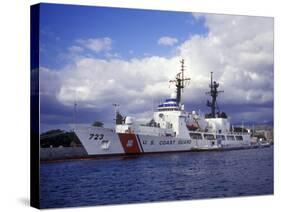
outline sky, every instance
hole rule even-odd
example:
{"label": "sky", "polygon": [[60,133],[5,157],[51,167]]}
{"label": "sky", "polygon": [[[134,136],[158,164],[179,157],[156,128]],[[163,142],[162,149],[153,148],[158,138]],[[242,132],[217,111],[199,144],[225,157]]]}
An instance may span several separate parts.
{"label": "sky", "polygon": [[[41,4],[40,11],[40,113],[41,131],[60,128],[66,129],[72,122],[88,124],[98,121],[104,122],[106,126],[113,126],[114,112],[113,103],[120,104],[119,110],[124,115],[134,116],[138,121],[147,122],[152,118],[153,110],[162,101],[175,91],[175,87],[168,81],[174,79],[180,68],[180,60],[185,58],[186,75],[192,79],[183,92],[183,101],[187,111],[199,110],[203,113],[210,112],[205,103],[209,97],[205,93],[209,90],[210,72],[214,72],[214,79],[220,83],[220,89],[224,91],[218,98],[218,103],[221,110],[227,113],[232,123],[265,124],[273,124],[273,69],[274,65],[273,56],[273,18],[180,12],[130,9],[102,7],[49,4]],[[74,102],[78,103],[74,114]]]}

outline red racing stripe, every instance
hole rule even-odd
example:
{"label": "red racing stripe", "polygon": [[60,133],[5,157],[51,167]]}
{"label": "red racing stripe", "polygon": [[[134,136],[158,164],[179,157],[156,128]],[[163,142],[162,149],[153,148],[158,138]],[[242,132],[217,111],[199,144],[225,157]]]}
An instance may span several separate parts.
{"label": "red racing stripe", "polygon": [[140,153],[141,152],[135,134],[119,133],[118,134],[119,138],[125,153],[132,154]]}

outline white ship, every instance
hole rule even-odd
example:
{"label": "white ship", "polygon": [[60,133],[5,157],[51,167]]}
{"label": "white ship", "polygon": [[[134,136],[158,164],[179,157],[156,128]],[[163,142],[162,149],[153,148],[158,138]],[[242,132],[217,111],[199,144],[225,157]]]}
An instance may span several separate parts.
{"label": "white ship", "polygon": [[137,154],[163,152],[223,150],[249,148],[253,146],[251,143],[252,139],[249,131],[242,129],[241,133],[235,133],[232,129],[228,118],[226,114],[218,110],[216,99],[218,95],[221,91],[218,91],[219,84],[213,80],[211,72],[210,92],[206,93],[211,96],[212,100],[207,102],[207,106],[211,108],[211,114],[202,115],[194,111],[188,112],[184,110],[184,105],[181,98],[181,94],[186,84],[190,79],[184,77],[184,60],[181,60],[181,70],[176,76],[175,80],[170,80],[176,85],[176,92],[171,95],[172,96],[158,106],[157,111],[154,112],[153,117],[148,124],[138,124],[133,117],[123,117],[117,109],[116,114],[116,125],[115,129],[91,126],[87,127],[76,125],[75,132],[89,155],[108,155]]}

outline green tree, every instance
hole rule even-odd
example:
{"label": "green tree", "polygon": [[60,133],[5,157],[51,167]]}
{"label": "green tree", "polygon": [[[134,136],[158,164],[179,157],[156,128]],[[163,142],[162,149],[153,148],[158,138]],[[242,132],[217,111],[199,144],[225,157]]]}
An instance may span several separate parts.
{"label": "green tree", "polygon": [[42,148],[57,147],[61,146],[65,147],[76,146],[80,146],[82,145],[78,138],[74,132],[68,132],[58,129],[54,130],[51,130],[41,134],[40,137],[40,145]]}
{"label": "green tree", "polygon": [[92,125],[92,126],[97,127],[103,127],[105,125],[103,123],[99,121],[95,121]]}

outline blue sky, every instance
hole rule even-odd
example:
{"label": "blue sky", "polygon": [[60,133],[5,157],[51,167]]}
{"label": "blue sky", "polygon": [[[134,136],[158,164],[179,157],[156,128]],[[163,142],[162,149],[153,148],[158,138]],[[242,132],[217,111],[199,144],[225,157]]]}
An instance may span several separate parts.
{"label": "blue sky", "polygon": [[[203,35],[209,31],[204,25],[204,19],[195,19],[191,13],[181,12],[173,12],[150,10],[125,9],[105,7],[99,7],[77,6],[53,4],[42,4],[41,9],[40,23],[41,29],[41,45],[44,50],[40,56],[40,65],[51,68],[62,68],[67,62],[60,56],[66,51],[68,47],[75,44],[78,39],[109,37],[112,39],[112,52],[117,53],[122,59],[129,59],[135,57],[142,57],[145,55],[170,56],[172,50],[170,46],[161,45],[157,45],[157,40],[164,35],[177,38],[179,42],[183,42],[192,35],[196,34]],[[102,58],[103,54],[95,54],[96,57]],[[83,53],[90,54],[90,50]]]}
{"label": "blue sky", "polygon": [[180,67],[179,60],[184,58],[186,62],[187,74],[191,78],[191,82],[183,95],[186,111],[199,110],[205,112],[209,111],[205,104],[208,97],[204,94],[208,89],[210,73],[213,70],[215,79],[221,83],[221,89],[225,91],[219,98],[220,108],[228,114],[233,123],[239,123],[260,124],[273,122],[273,19],[262,17],[239,16],[160,11],[86,6],[51,4],[41,4],[40,13],[40,80],[41,102],[41,129],[66,128],[73,120],[73,107],[75,100],[78,104],[76,121],[80,123],[91,123],[97,120],[102,121],[109,125],[113,123],[114,110],[111,103],[119,103],[121,111],[126,115],[134,116],[141,121],[147,121],[152,115],[152,104],[154,109],[161,99],[168,97],[174,91],[174,87],[168,83],[177,73]]}

